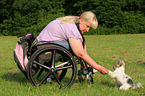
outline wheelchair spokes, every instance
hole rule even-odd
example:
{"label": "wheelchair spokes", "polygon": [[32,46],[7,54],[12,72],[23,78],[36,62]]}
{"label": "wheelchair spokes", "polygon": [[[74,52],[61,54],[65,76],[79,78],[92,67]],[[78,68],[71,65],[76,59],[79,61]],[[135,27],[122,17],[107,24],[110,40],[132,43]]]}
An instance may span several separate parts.
{"label": "wheelchair spokes", "polygon": [[38,65],[44,67],[44,68],[49,70],[50,68],[42,64],[37,62],[38,61],[33,61],[33,63]]}
{"label": "wheelchair spokes", "polygon": [[[48,77],[51,75],[51,72],[49,72],[41,79],[43,80],[40,80],[38,84],[36,82],[36,85],[39,85],[43,83],[47,78]],[[37,80],[37,79],[36,78],[36,80]]]}
{"label": "wheelchair spokes", "polygon": [[[60,86],[60,88],[63,88],[68,87],[72,85],[75,79],[76,75],[76,70],[77,70],[75,62],[72,55],[71,55],[68,50],[68,53],[65,49],[65,54],[63,49],[51,46],[52,47],[45,47],[37,50],[32,56],[29,61],[28,68],[28,78],[33,85],[39,85],[47,80],[47,78],[51,78],[55,81],[57,81]],[[35,69],[35,72],[33,72],[35,67],[34,66],[34,65],[38,67],[36,71]]]}
{"label": "wheelchair spokes", "polygon": [[57,50],[53,50],[52,53],[51,63],[53,68],[55,67],[55,61],[56,57],[55,59],[56,51]]}

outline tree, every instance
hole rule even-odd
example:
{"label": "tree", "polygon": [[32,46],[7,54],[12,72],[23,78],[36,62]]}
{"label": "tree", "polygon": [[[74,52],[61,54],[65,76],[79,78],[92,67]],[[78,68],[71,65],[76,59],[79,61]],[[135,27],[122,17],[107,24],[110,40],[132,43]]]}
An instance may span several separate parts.
{"label": "tree", "polygon": [[38,33],[52,20],[56,19],[58,17],[66,15],[80,15],[82,12],[87,11],[91,11],[95,13],[97,17],[99,24],[99,26],[97,30],[92,30],[88,33],[87,34],[118,34],[124,33],[122,34],[129,33],[144,33],[145,31],[145,10],[144,12],[145,6],[145,0],[1,0],[0,3],[1,8],[0,15],[1,19],[0,20],[0,35],[16,35],[20,33],[27,33],[30,31]]}
{"label": "tree", "polygon": [[[59,15],[64,13],[64,8],[63,10],[62,4],[65,2],[62,0],[1,0],[0,3],[1,6],[2,4],[2,11],[0,12],[1,18],[2,18],[0,22],[1,22],[0,31],[2,35],[16,35],[20,33],[24,33],[23,31],[19,32],[18,31],[24,28],[26,28],[26,30],[29,26],[29,28],[34,25],[36,25],[40,22],[42,22],[46,19],[44,18],[48,19],[48,17],[47,16],[51,15],[50,14]],[[52,19],[52,15],[51,16]],[[32,28],[34,28],[33,26]]]}

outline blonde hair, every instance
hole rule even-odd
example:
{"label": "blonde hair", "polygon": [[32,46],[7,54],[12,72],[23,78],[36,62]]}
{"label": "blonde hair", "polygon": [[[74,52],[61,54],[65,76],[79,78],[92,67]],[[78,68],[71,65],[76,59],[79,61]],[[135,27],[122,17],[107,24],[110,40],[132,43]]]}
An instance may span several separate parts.
{"label": "blonde hair", "polygon": [[61,20],[61,24],[70,23],[79,23],[79,19],[81,19],[81,18],[85,20],[86,22],[90,22],[91,23],[91,27],[95,29],[97,28],[98,24],[98,22],[96,16],[93,12],[89,11],[85,11],[87,12],[83,12],[80,16],[81,17],[77,16],[67,16],[58,18],[56,19]]}
{"label": "blonde hair", "polygon": [[78,18],[79,20],[79,16],[67,16],[63,17],[57,18],[57,20],[61,20],[61,24],[70,23],[75,23]]}

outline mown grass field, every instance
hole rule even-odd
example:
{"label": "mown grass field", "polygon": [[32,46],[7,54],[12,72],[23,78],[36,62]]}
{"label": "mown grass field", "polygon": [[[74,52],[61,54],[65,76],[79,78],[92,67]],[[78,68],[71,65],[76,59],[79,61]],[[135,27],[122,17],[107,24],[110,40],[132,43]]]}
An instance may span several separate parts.
{"label": "mown grass field", "polygon": [[[115,89],[115,85],[114,80],[107,75],[103,75],[98,72],[93,75],[94,79],[94,84],[93,84],[89,87],[84,84],[79,83],[77,78],[71,88],[67,88],[62,90],[60,90],[57,83],[55,82],[50,83],[41,85],[41,86],[36,87],[31,85],[30,83],[20,71],[17,67],[16,63],[14,62],[13,55],[13,51],[15,47],[17,40],[20,40],[15,36],[0,36],[0,96],[145,96],[145,88],[136,89],[135,90],[131,89],[126,91],[122,90]],[[128,34],[126,35],[99,35],[85,36],[86,38],[86,42],[88,54],[99,64],[107,68],[108,69],[112,70],[112,67],[118,59],[125,61],[126,65],[126,69],[125,72],[133,78],[134,82],[139,82],[144,84],[143,86],[145,87],[145,34]]]}

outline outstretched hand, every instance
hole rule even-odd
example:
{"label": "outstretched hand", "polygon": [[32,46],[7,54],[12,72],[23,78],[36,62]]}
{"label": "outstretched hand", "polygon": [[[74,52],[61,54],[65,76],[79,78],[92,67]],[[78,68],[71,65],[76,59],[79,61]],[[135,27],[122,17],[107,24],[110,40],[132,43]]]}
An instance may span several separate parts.
{"label": "outstretched hand", "polygon": [[100,73],[103,74],[108,74],[108,72],[109,70],[104,67],[101,67]]}

